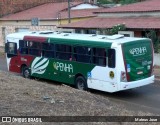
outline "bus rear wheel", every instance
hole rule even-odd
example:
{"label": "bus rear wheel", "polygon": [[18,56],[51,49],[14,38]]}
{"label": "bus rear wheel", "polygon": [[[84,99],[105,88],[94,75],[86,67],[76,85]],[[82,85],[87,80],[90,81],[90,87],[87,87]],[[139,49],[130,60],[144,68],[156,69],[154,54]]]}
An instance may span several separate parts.
{"label": "bus rear wheel", "polygon": [[24,68],[23,66],[22,73],[23,77],[26,78],[30,78],[30,73],[29,68],[25,66]]}
{"label": "bus rear wheel", "polygon": [[78,76],[75,81],[76,88],[80,90],[85,90],[86,92],[87,88],[87,84],[85,79],[83,78],[85,77],[79,76]]}

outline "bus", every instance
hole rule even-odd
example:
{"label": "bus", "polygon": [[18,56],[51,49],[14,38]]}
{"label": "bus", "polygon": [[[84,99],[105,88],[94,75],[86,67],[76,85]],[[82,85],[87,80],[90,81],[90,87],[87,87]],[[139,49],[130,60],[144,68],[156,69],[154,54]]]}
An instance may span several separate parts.
{"label": "bus", "polygon": [[12,72],[20,73],[26,78],[34,77],[46,79],[56,81],[70,85],[73,85],[77,88],[81,90],[94,89],[111,93],[114,92],[130,89],[154,83],[154,78],[153,71],[154,63],[153,56],[154,52],[152,42],[149,38],[124,37],[123,35],[118,34],[110,36],[104,35],[84,34],[64,33],[48,31],[37,31],[35,32],[27,32],[15,33],[7,35],[5,45],[6,55],[8,70]]}

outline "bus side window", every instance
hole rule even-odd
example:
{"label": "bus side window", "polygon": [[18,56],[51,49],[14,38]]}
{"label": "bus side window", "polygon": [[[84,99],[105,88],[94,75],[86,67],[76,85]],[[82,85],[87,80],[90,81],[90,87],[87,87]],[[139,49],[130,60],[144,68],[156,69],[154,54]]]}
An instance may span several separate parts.
{"label": "bus side window", "polygon": [[20,54],[28,54],[28,41],[20,40],[19,41],[19,48]]}
{"label": "bus side window", "polygon": [[9,58],[17,55],[17,44],[12,42],[9,42],[5,44],[5,51],[7,54],[8,59]]}
{"label": "bus side window", "polygon": [[29,44],[29,54],[32,55],[37,56],[41,56],[41,43],[39,42],[30,41]]}
{"label": "bus side window", "polygon": [[57,44],[55,45],[56,51],[56,57],[57,59],[70,60],[70,59],[72,55],[72,46],[63,44]]}
{"label": "bus side window", "polygon": [[93,48],[93,63],[100,66],[106,66],[106,52],[104,48]]}
{"label": "bus side window", "polygon": [[111,68],[115,68],[115,59],[116,61],[115,54],[115,49],[108,49],[108,67]]}
{"label": "bus side window", "polygon": [[50,43],[42,43],[42,56],[48,58],[54,58],[54,44]]}
{"label": "bus side window", "polygon": [[77,46],[75,47],[74,48],[74,56],[76,61],[86,63],[91,63],[92,61],[91,54],[92,48],[87,47],[83,46]]}

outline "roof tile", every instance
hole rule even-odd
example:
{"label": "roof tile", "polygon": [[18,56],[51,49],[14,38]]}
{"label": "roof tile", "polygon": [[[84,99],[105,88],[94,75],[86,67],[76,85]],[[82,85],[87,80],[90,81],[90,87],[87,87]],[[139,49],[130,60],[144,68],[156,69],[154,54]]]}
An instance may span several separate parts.
{"label": "roof tile", "polygon": [[122,12],[120,13],[125,12],[147,12],[160,11],[160,0],[149,0],[145,1],[132,4],[126,5],[115,7],[112,8],[99,11],[96,12],[105,13],[117,13],[118,11],[118,13]]}
{"label": "roof tile", "polygon": [[[38,6],[30,9],[19,12],[11,15],[5,16],[2,18],[0,19],[3,20],[30,20],[32,18],[37,17],[41,19],[57,19],[58,17],[58,12],[62,10],[67,8],[68,6],[68,2],[62,2],[60,3],[49,3]],[[81,2],[72,2],[73,5],[79,4]]]}
{"label": "roof tile", "polygon": [[126,24],[124,25],[128,28],[145,29],[160,29],[160,18],[152,17],[137,17],[121,18],[96,18],[98,17],[82,21],[76,22],[70,24],[64,25],[59,26],[59,27],[68,28],[92,28],[90,29],[94,28],[95,29],[100,28],[104,29],[105,28],[113,28],[111,27],[119,24]]}

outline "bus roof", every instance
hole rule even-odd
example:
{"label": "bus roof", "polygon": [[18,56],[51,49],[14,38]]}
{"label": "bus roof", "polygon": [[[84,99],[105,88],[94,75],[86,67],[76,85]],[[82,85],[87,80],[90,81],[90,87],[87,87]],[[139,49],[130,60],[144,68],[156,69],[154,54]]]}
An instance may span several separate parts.
{"label": "bus roof", "polygon": [[85,41],[101,44],[101,43],[103,44],[107,44],[111,45],[112,43],[116,44],[120,44],[133,41],[138,41],[148,39],[146,38],[127,37],[123,37],[125,36],[119,34],[110,36],[104,35],[87,34],[83,34],[67,33],[63,33],[52,31],[41,31],[37,32],[37,31],[35,32],[23,32],[15,33],[7,35],[7,38],[12,38],[19,39],[23,40],[25,36],[34,37],[42,37],[48,39],[52,40],[51,41],[55,39],[57,40],[58,39],[64,41],[66,40],[69,41],[67,40],[78,41],[76,42],[81,41]]}

